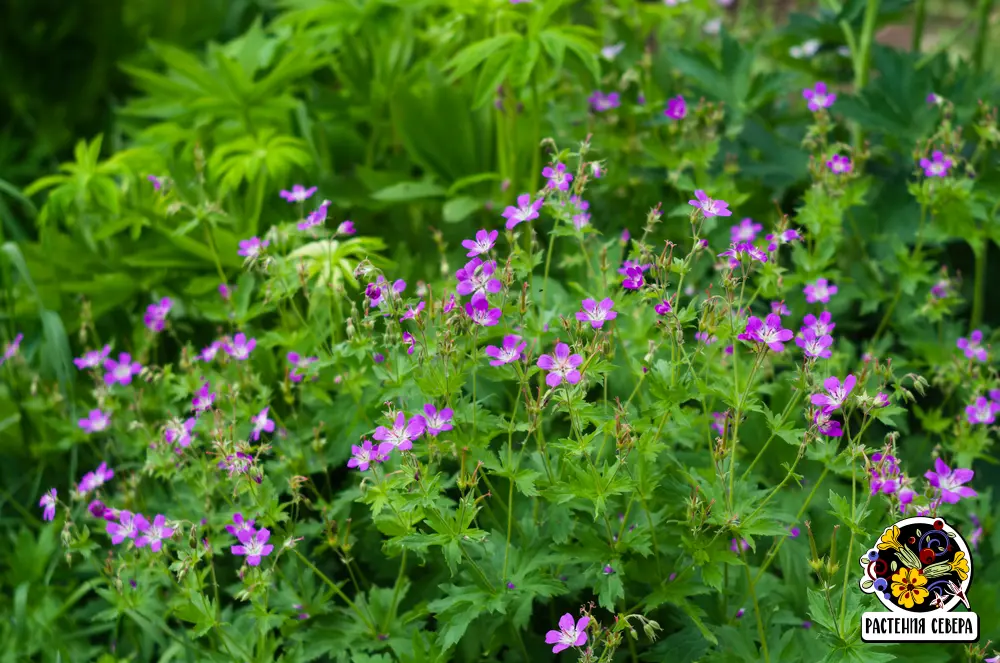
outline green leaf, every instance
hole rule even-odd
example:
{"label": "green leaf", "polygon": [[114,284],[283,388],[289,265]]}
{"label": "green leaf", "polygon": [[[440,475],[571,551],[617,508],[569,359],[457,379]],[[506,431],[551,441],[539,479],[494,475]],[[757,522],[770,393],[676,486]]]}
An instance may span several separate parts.
{"label": "green leaf", "polygon": [[444,204],[442,211],[444,220],[449,223],[459,223],[463,221],[475,212],[482,208],[483,204],[481,200],[467,196],[461,196],[456,198],[449,200]]}
{"label": "green leaf", "polygon": [[445,196],[446,192],[445,188],[433,183],[417,181],[419,182],[402,182],[382,189],[372,194],[372,198],[382,201],[401,202]]}
{"label": "green leaf", "polygon": [[488,58],[502,49],[514,48],[522,40],[521,36],[515,33],[506,33],[479,41],[466,47],[452,58],[445,68],[451,70],[450,83],[455,81],[471,71]]}

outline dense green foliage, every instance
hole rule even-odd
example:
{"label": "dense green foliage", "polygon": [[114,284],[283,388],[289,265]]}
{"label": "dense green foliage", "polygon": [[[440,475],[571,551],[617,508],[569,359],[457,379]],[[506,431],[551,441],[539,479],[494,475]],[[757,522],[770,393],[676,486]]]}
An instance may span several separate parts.
{"label": "dense green foliage", "polygon": [[[709,0],[683,2],[290,0],[270,4],[119,1],[90,32],[94,82],[57,91],[59,60],[36,78],[29,61],[5,68],[0,84],[11,102],[4,135],[35,134],[38,143],[0,142],[0,200],[0,341],[11,344],[0,368],[0,525],[8,543],[0,562],[0,661],[536,661],[554,656],[544,638],[564,613],[590,616],[587,643],[557,655],[587,661],[964,661],[984,658],[986,639],[1000,639],[1000,541],[994,425],[971,411],[1000,401],[994,341],[1000,236],[1000,75],[989,67],[989,0],[970,13],[971,45],[959,58],[946,34],[933,51],[890,49],[873,38],[881,26],[923,20],[923,0],[833,0],[783,19]],[[973,545],[975,580],[968,596],[981,621],[981,645],[867,645],[859,641],[859,614],[882,606],[858,589],[858,559],[901,512],[941,515]],[[781,348],[741,336],[775,309],[795,333],[826,310],[836,324],[828,357],[810,357],[789,337]],[[361,440],[380,439],[398,416],[432,418],[424,404],[454,410],[450,427],[427,424],[381,462],[347,467]],[[133,535],[112,543],[123,512],[164,515],[171,533],[156,552]],[[232,551],[236,512],[269,531],[274,548],[255,565]],[[939,460],[975,471],[970,494],[951,504],[923,476]],[[73,361],[107,345],[143,366],[125,381]],[[14,2],[2,27],[4,58],[40,38]],[[580,379],[555,380],[545,359],[563,342],[579,357]],[[852,375],[858,386],[830,412],[816,404],[828,378]],[[495,272],[476,270],[467,246],[481,228],[499,234],[479,258],[496,261]],[[830,107],[810,110],[802,93],[822,80],[838,95]],[[720,256],[753,223],[749,240],[768,260]],[[617,318],[587,323],[588,298],[613,300]],[[729,204],[730,219],[692,207],[697,191]],[[525,343],[520,360],[489,363],[511,334]],[[507,223],[520,195],[539,201],[537,218]],[[561,163],[574,178],[565,191],[548,185],[542,170]],[[943,178],[920,164],[938,150],[952,161]],[[319,190],[301,203],[278,196],[297,182]],[[46,26],[54,39],[86,15],[73,12]],[[871,482],[893,470],[876,453],[897,458],[895,491]],[[111,120],[97,112],[96,90],[117,97]],[[52,487],[59,493],[51,523],[37,506]],[[192,412],[192,400],[206,382],[215,401]],[[956,343],[981,329],[983,355]],[[469,297],[469,275],[481,280],[487,299]],[[115,472],[102,486],[91,471],[103,462]],[[607,109],[596,105],[595,91],[619,96]],[[474,302],[500,318],[476,322]],[[851,160],[848,173],[829,165],[837,155]],[[257,341],[243,357],[237,333]],[[687,111],[664,114],[680,95]],[[837,290],[816,296],[822,278]]]}

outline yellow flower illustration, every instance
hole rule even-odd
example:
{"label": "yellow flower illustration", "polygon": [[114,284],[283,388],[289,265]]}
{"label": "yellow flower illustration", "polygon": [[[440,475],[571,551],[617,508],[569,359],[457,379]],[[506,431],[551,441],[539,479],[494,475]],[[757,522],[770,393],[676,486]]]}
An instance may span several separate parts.
{"label": "yellow flower illustration", "polygon": [[950,563],[951,569],[957,572],[961,580],[965,580],[968,577],[969,571],[968,561],[965,556],[965,553],[961,551],[957,551],[953,559]]}
{"label": "yellow flower illustration", "polygon": [[901,547],[898,538],[900,534],[900,530],[898,526],[893,526],[887,529],[880,538],[877,545],[878,549],[882,550],[893,549],[897,550]]}
{"label": "yellow flower illustration", "polygon": [[897,598],[897,602],[903,607],[907,609],[913,608],[914,604],[922,604],[924,600],[929,594],[928,590],[923,586],[927,584],[927,579],[919,569],[904,567],[892,576],[892,594]]}

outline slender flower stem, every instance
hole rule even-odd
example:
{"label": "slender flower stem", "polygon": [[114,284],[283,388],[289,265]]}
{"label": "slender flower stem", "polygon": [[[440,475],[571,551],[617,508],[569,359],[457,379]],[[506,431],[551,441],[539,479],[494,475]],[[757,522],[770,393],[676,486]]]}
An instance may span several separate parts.
{"label": "slender flower stem", "polygon": [[295,548],[291,548],[292,552],[311,570],[324,582],[330,587],[365,624],[374,634],[375,630],[375,626],[350,598],[347,597],[340,587],[324,574]]}
{"label": "slender flower stem", "polygon": [[916,0],[915,16],[912,36],[911,49],[914,52],[919,52],[921,48],[924,29],[926,21],[926,0]]}
{"label": "slender flower stem", "polygon": [[761,642],[761,647],[765,663],[769,663],[770,659],[768,650],[766,634],[764,628],[761,613],[754,586],[754,581],[750,573],[749,565],[744,564],[744,568],[749,592],[754,608],[758,632]]}
{"label": "slender flower stem", "polygon": [[972,57],[974,68],[977,73],[982,72],[989,34],[989,26],[994,0],[979,0],[977,7],[976,17],[978,22]]}
{"label": "slender flower stem", "polygon": [[[882,0],[868,0],[864,16],[857,53],[854,54],[854,94],[858,94],[868,85],[871,63],[871,53],[875,29],[880,6]],[[860,123],[855,123],[853,127],[853,145],[856,150],[861,147],[864,134]]]}

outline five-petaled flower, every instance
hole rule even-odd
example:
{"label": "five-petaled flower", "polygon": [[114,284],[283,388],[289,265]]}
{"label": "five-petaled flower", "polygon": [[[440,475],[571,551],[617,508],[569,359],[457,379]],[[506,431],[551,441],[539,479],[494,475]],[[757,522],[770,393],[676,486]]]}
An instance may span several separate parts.
{"label": "five-petaled flower", "polygon": [[327,200],[322,202],[316,210],[307,215],[306,219],[298,223],[297,226],[298,230],[303,231],[322,224],[326,221],[330,201]]}
{"label": "five-petaled flower", "polygon": [[502,282],[494,277],[497,265],[493,260],[483,262],[479,257],[475,257],[462,268],[456,272],[457,285],[456,290],[459,295],[467,296],[477,293],[498,293],[502,288]]}
{"label": "five-petaled flower", "polygon": [[588,298],[582,301],[582,310],[576,313],[576,320],[583,322],[589,322],[594,329],[601,328],[605,321],[609,321],[617,318],[617,313],[612,310],[614,306],[613,300],[609,298],[605,298],[599,302],[594,299]]}
{"label": "five-petaled flower", "polygon": [[803,290],[807,303],[828,303],[831,297],[837,294],[838,290],[837,286],[830,284],[826,278],[818,278],[815,282],[807,284]]}
{"label": "five-petaled flower", "polygon": [[178,420],[173,420],[166,425],[164,433],[164,437],[167,443],[172,445],[176,444],[181,447],[187,447],[191,444],[192,438],[192,432],[197,422],[196,418],[189,418],[182,423]]}
{"label": "five-petaled flower", "polygon": [[804,98],[808,101],[808,106],[809,110],[815,112],[821,109],[830,107],[836,99],[837,94],[828,92],[825,82],[817,82],[813,88],[805,88],[802,93]]}
{"label": "five-petaled flower", "polygon": [[1000,411],[1000,403],[980,396],[971,404],[966,407],[966,415],[969,423],[975,425],[981,424],[990,425],[996,421],[996,416]]}
{"label": "five-petaled flower", "polygon": [[927,583],[927,579],[920,569],[915,568],[901,567],[892,577],[891,592],[901,606],[908,610],[922,603],[929,593],[925,586]]}
{"label": "five-petaled flower", "polygon": [[925,177],[947,177],[950,169],[954,164],[953,160],[946,156],[940,151],[933,151],[931,161],[925,157],[920,159],[920,165],[924,170]]}
{"label": "five-petaled flower", "polygon": [[85,495],[103,485],[114,477],[114,471],[108,468],[106,462],[102,462],[96,470],[86,473],[81,479],[77,488],[78,493]]}
{"label": "five-petaled flower", "polygon": [[849,157],[841,155],[834,155],[825,163],[831,172],[838,175],[851,173],[852,168],[852,163]]}
{"label": "five-petaled flower", "polygon": [[423,410],[425,415],[419,415],[424,419],[427,433],[436,437],[439,433],[449,431],[453,429],[452,421],[454,412],[451,408],[446,407],[439,410],[432,404],[425,404]]}
{"label": "five-petaled flower", "polygon": [[255,532],[251,530],[244,530],[239,532],[237,537],[241,544],[231,546],[231,551],[234,556],[245,556],[247,563],[251,566],[257,566],[261,563],[261,558],[270,554],[273,549],[273,545],[267,544],[270,536],[270,532],[267,528],[263,528]]}
{"label": "five-petaled flower", "polygon": [[316,186],[306,188],[299,184],[294,184],[291,190],[281,190],[279,195],[289,203],[300,203],[310,198],[317,190]]}
{"label": "five-petaled flower", "polygon": [[620,106],[620,96],[618,92],[613,92],[606,94],[599,90],[592,93],[588,100],[594,112],[600,113]]}
{"label": "five-petaled flower", "polygon": [[192,398],[192,407],[195,413],[199,414],[211,408],[216,398],[216,394],[211,392],[209,382],[205,381]]}
{"label": "five-petaled flower", "polygon": [[253,429],[252,434],[254,441],[258,441],[262,432],[272,433],[275,429],[275,425],[274,421],[268,418],[269,407],[264,407],[259,413],[251,418]]}
{"label": "five-petaled flower", "polygon": [[849,374],[844,380],[842,384],[836,376],[829,377],[822,383],[828,394],[819,393],[811,395],[811,401],[813,405],[820,406],[831,412],[843,406],[850,393],[853,389],[857,380],[853,374]]}
{"label": "five-petaled flower", "polygon": [[491,308],[486,295],[481,292],[476,292],[473,296],[471,301],[465,305],[465,310],[467,314],[475,324],[483,326],[494,326],[499,322],[501,315],[501,309],[497,308]]}
{"label": "five-petaled flower", "polygon": [[566,166],[561,163],[556,163],[555,168],[548,166],[545,167],[542,172],[543,177],[548,178],[547,187],[555,190],[568,191],[570,183],[573,179],[573,175],[566,171]]}
{"label": "five-petaled flower", "polygon": [[832,316],[828,311],[822,311],[818,318],[812,314],[807,314],[803,319],[803,325],[802,329],[803,333],[806,329],[810,329],[818,336],[823,336],[831,333],[836,326],[836,323],[831,322]]}
{"label": "five-petaled flower", "polygon": [[491,366],[499,366],[511,363],[520,359],[527,344],[517,335],[506,335],[500,347],[488,345],[485,350],[485,354],[493,359],[489,362]]}
{"label": "five-petaled flower", "polygon": [[936,458],[934,471],[927,471],[924,476],[933,487],[940,490],[940,498],[944,503],[955,504],[959,502],[961,498],[972,498],[978,495],[974,489],[963,485],[974,478],[974,470],[962,468],[951,469],[941,458]]}
{"label": "five-petaled flower", "polygon": [[956,346],[963,351],[966,357],[970,359],[974,359],[981,362],[986,362],[988,359],[988,353],[986,348],[982,346],[983,335],[982,331],[977,329],[972,331],[968,338],[962,337],[957,340]]}
{"label": "five-petaled flower", "polygon": [[90,368],[95,368],[101,366],[110,353],[111,349],[110,345],[106,345],[100,350],[92,350],[87,352],[81,357],[72,359],[79,370],[84,370]]}
{"label": "five-petaled flower", "polygon": [[225,529],[230,534],[238,537],[239,534],[244,531],[253,531],[255,522],[254,519],[245,520],[242,513],[237,512],[233,516],[233,524],[229,525],[226,525]]}
{"label": "five-petaled flower", "polygon": [[668,99],[665,110],[662,112],[666,117],[675,120],[682,120],[686,115],[687,110],[685,100],[683,96],[679,95],[678,96]]}
{"label": "five-petaled flower", "polygon": [[141,373],[143,366],[137,361],[132,361],[131,355],[127,353],[120,353],[118,361],[111,359],[105,359],[104,366],[106,372],[104,379],[105,383],[109,386],[119,383],[123,385],[129,385],[134,375]]}
{"label": "five-petaled flower", "polygon": [[57,500],[57,490],[53,488],[44,493],[39,502],[39,506],[43,509],[43,521],[52,521],[55,516]]}
{"label": "five-petaled flower", "polygon": [[710,198],[704,191],[699,189],[695,191],[696,200],[689,200],[689,205],[693,206],[702,211],[705,217],[710,217],[719,216],[726,217],[731,216],[731,212],[728,208],[728,203],[724,201]]}
{"label": "five-petaled flower", "polygon": [[381,463],[388,459],[390,453],[394,447],[390,442],[384,442],[374,445],[368,440],[363,440],[361,446],[353,445],[351,446],[352,457],[348,460],[347,467],[352,469],[356,468],[363,472],[367,471],[372,463]]}
{"label": "five-petaled flower", "polygon": [[755,222],[750,218],[744,218],[739,224],[731,226],[730,230],[731,234],[731,242],[735,244],[754,241],[759,233],[764,227],[760,224]]}
{"label": "five-petaled flower", "polygon": [[394,448],[404,451],[412,449],[412,441],[421,435],[425,429],[426,423],[423,417],[415,416],[407,421],[404,412],[398,412],[391,428],[379,425],[372,436],[376,441],[389,443]]}
{"label": "five-petaled flower", "polygon": [[544,197],[540,197],[536,200],[532,202],[530,194],[522,194],[517,199],[517,206],[507,206],[502,214],[503,218],[507,219],[505,226],[509,231],[515,228],[518,224],[539,218],[539,211],[542,207],[544,203]]}
{"label": "five-petaled flower", "polygon": [[164,297],[157,303],[149,305],[143,319],[145,325],[150,331],[157,332],[162,331],[165,325],[166,317],[171,309],[173,304],[170,298]]}
{"label": "five-petaled flower", "polygon": [[639,290],[644,286],[645,282],[643,274],[644,270],[640,267],[625,267],[625,277],[622,282],[623,288],[631,290]]}
{"label": "five-petaled flower", "polygon": [[571,385],[577,384],[581,378],[580,371],[576,369],[583,361],[583,356],[571,352],[569,345],[561,342],[557,344],[553,355],[542,354],[537,361],[537,366],[544,370],[549,371],[545,382],[551,387],[555,387],[561,384],[564,380]]}
{"label": "five-petaled flower", "polygon": [[811,358],[829,358],[832,354],[830,347],[833,341],[832,336],[828,335],[818,336],[812,328],[804,328],[795,338],[796,345],[803,349],[805,356]]}
{"label": "five-petaled flower", "polygon": [[659,303],[654,306],[654,310],[656,314],[662,316],[666,315],[672,311],[672,307],[669,300],[664,299]]}
{"label": "five-petaled flower", "polygon": [[259,256],[262,251],[269,245],[269,240],[262,240],[257,237],[253,237],[239,242],[238,256],[239,255],[248,259],[253,259]]}
{"label": "five-petaled flower", "polygon": [[587,642],[587,635],[586,631],[590,618],[585,616],[575,621],[571,613],[566,613],[559,619],[559,630],[549,630],[545,637],[545,643],[553,645],[552,653],[558,653],[570,647],[581,647]]}
{"label": "five-petaled flower", "polygon": [[816,411],[814,417],[814,421],[820,433],[832,437],[842,437],[843,431],[840,422],[831,418],[831,412],[823,408]]}
{"label": "five-petaled flower", "polygon": [[105,413],[98,409],[94,409],[89,412],[88,417],[78,420],[79,427],[88,433],[95,433],[104,431],[110,426],[110,413]]}
{"label": "five-petaled flower", "polygon": [[162,513],[155,516],[153,522],[149,523],[147,519],[140,514],[136,514],[135,518],[137,527],[140,534],[135,541],[136,547],[140,548],[148,545],[152,552],[159,552],[162,547],[162,540],[172,538],[175,530],[166,526],[166,518]]}
{"label": "five-petaled flower", "polygon": [[477,232],[474,240],[462,240],[462,246],[468,250],[467,257],[474,257],[489,253],[493,248],[496,242],[498,235],[498,230],[488,231],[482,229]]}
{"label": "five-petaled flower", "polygon": [[256,339],[250,338],[249,341],[244,333],[237,333],[234,338],[232,343],[227,342],[223,344],[223,348],[229,356],[237,360],[246,360],[256,346]]}
{"label": "five-petaled flower", "polygon": [[745,331],[736,338],[740,340],[766,344],[771,351],[780,352],[784,350],[784,343],[793,338],[793,332],[788,329],[783,329],[781,319],[779,315],[772,313],[763,320],[755,316],[750,316],[746,324]]}
{"label": "five-petaled flower", "polygon": [[135,539],[138,533],[138,523],[145,522],[145,518],[140,514],[134,514],[127,510],[122,510],[119,514],[119,523],[107,522],[106,527],[106,531],[111,537],[112,544],[118,545],[125,541],[125,539]]}

